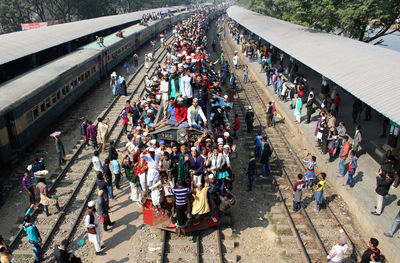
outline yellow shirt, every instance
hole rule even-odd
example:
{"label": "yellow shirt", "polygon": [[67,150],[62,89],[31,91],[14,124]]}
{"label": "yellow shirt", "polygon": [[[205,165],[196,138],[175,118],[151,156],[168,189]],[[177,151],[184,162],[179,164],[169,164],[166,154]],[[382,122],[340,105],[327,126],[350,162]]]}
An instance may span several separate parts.
{"label": "yellow shirt", "polygon": [[322,191],[324,189],[326,182],[326,180],[322,180],[318,182],[317,186],[318,186],[316,191]]}
{"label": "yellow shirt", "polygon": [[208,203],[207,194],[209,187],[208,183],[207,182],[201,191],[198,191],[198,189],[195,190],[195,193],[196,197],[192,204],[192,215],[196,215],[197,214],[201,215],[202,214],[206,214],[210,212],[210,208]]}

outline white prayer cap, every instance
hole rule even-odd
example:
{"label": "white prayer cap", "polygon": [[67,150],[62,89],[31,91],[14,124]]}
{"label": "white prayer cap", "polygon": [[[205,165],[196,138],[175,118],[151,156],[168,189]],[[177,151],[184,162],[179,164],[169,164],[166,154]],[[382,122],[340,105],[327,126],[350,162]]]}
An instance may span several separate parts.
{"label": "white prayer cap", "polygon": [[248,109],[251,110],[252,108],[252,106],[248,106]]}
{"label": "white prayer cap", "polygon": [[142,137],[139,135],[138,135],[134,138],[139,139]]}
{"label": "white prayer cap", "polygon": [[198,98],[193,98],[192,102],[193,101],[194,102],[198,102]]}
{"label": "white prayer cap", "polygon": [[95,206],[95,202],[94,201],[90,201],[89,203],[88,201],[88,207],[91,208]]}
{"label": "white prayer cap", "polygon": [[150,152],[154,152],[155,150],[155,148],[151,147],[147,150]]}
{"label": "white prayer cap", "polygon": [[145,101],[150,102],[152,100],[149,98]]}
{"label": "white prayer cap", "polygon": [[231,149],[230,148],[230,146],[226,144],[222,147],[225,148]]}
{"label": "white prayer cap", "polygon": [[228,98],[228,95],[224,95],[224,98]]}
{"label": "white prayer cap", "polygon": [[167,71],[163,71],[163,75],[168,75],[168,72]]}
{"label": "white prayer cap", "polygon": [[179,96],[178,101],[183,101],[183,99],[184,98],[180,97]]}
{"label": "white prayer cap", "polygon": [[186,59],[191,59],[191,56],[186,56]]}
{"label": "white prayer cap", "polygon": [[141,128],[142,127],[138,126],[137,125],[136,130],[141,130]]}
{"label": "white prayer cap", "polygon": [[143,135],[144,136],[148,136],[150,134],[148,132],[144,132]]}
{"label": "white prayer cap", "polygon": [[184,64],[180,63],[179,62],[178,67],[183,67],[183,65]]}
{"label": "white prayer cap", "polygon": [[230,136],[229,132],[224,132],[224,136]]}
{"label": "white prayer cap", "polygon": [[150,144],[156,144],[156,139],[152,139],[150,142]]}
{"label": "white prayer cap", "polygon": [[219,142],[223,142],[223,138],[218,138],[217,140],[218,144]]}
{"label": "white prayer cap", "polygon": [[208,176],[209,180],[211,178],[214,178],[214,176],[211,172]]}
{"label": "white prayer cap", "polygon": [[191,151],[197,151],[197,148],[195,147],[191,147]]}

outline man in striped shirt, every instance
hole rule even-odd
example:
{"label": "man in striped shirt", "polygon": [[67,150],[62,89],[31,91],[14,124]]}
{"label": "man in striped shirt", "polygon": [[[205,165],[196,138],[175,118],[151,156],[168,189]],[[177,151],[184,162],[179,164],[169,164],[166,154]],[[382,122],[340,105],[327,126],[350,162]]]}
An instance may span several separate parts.
{"label": "man in striped shirt", "polygon": [[183,187],[183,183],[182,180],[178,180],[177,185],[175,188],[171,189],[171,193],[175,195],[176,213],[178,224],[177,226],[182,229],[185,225],[185,213],[187,210],[187,195],[191,192],[190,188],[186,187]]}

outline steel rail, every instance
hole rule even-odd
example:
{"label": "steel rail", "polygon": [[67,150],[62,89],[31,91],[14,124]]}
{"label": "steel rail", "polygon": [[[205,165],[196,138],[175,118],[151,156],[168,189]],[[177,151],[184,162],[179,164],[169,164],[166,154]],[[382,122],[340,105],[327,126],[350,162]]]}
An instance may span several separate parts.
{"label": "steel rail", "polygon": [[[311,263],[311,259],[308,253],[300,234],[295,225],[293,218],[290,213],[285,201],[283,194],[280,189],[278,183],[274,177],[272,178],[274,185],[277,189],[283,205],[285,213],[289,219],[289,224],[291,229],[294,233],[296,237],[298,242],[297,242],[300,247],[302,254],[304,258],[307,262]],[[268,138],[268,140],[275,155],[277,159],[278,163],[281,168],[285,173],[286,178],[291,182],[288,176],[276,151],[271,142]],[[238,78],[239,87],[243,90],[249,105],[251,104],[249,97],[245,89],[242,84]],[[241,107],[241,111],[245,114],[245,108],[240,99],[240,95],[237,93],[238,98],[237,100]],[[254,112],[257,119],[261,126],[261,121],[257,113]],[[265,131],[260,127],[262,133],[268,137],[268,135]],[[319,242],[326,252],[326,250],[323,245],[318,235]],[[228,43],[228,45],[233,53],[233,48]],[[231,57],[227,52],[226,57]]]}

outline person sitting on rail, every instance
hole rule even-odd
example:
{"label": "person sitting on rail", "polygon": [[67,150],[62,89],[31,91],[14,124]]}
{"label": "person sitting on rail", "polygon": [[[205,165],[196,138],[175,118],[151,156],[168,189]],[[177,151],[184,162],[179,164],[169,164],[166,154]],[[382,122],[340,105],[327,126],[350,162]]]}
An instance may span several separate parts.
{"label": "person sitting on rail", "polygon": [[203,130],[203,127],[207,127],[207,119],[202,109],[199,105],[199,102],[197,98],[194,98],[191,106],[188,108],[187,112],[187,116],[189,128],[192,131],[193,127],[200,130]]}

